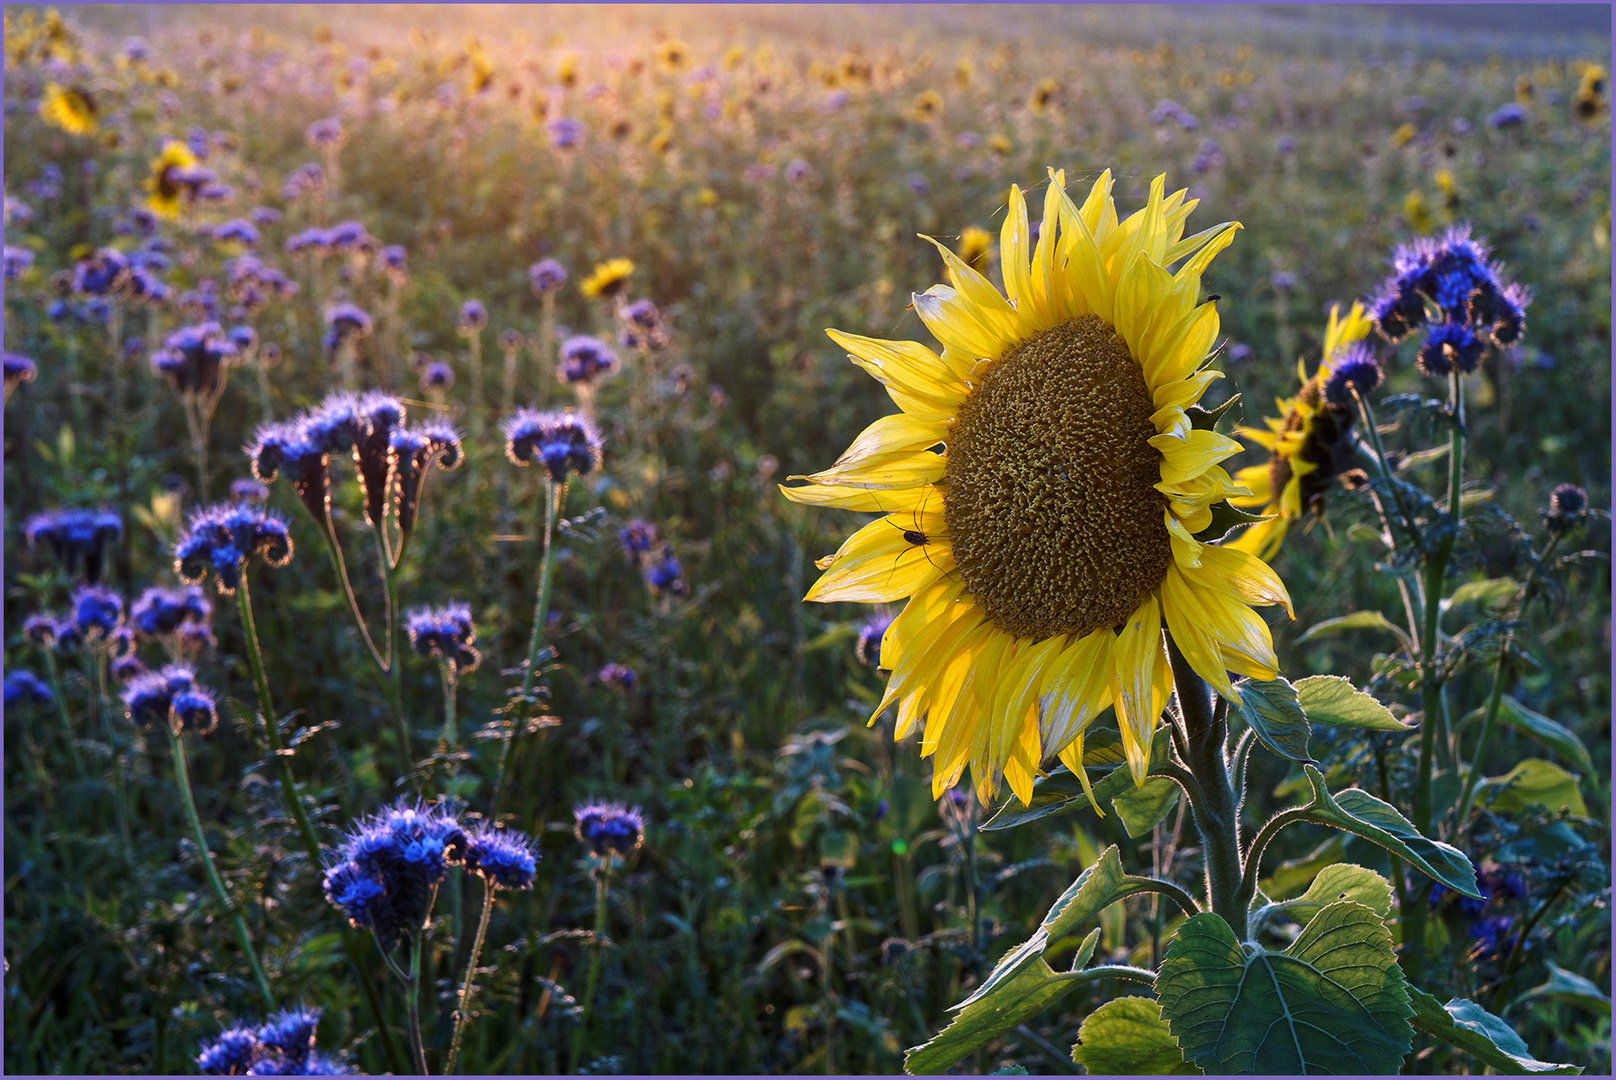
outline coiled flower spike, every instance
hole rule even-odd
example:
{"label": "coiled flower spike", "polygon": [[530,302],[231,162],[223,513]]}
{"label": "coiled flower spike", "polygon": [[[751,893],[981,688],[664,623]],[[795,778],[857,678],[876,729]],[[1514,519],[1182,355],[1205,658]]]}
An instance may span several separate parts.
{"label": "coiled flower spike", "polygon": [[469,606],[460,602],[452,602],[437,608],[422,607],[406,613],[406,627],[412,647],[422,656],[441,656],[453,664],[458,672],[470,672],[480,664],[481,654],[471,645],[477,638]]}
{"label": "coiled flower spike", "polygon": [[24,525],[24,534],[30,547],[36,547],[41,541],[45,542],[70,572],[82,562],[86,578],[93,583],[100,578],[103,547],[107,541],[120,538],[123,530],[120,516],[110,511],[59,509],[32,515]]}
{"label": "coiled flower spike", "polygon": [[178,576],[188,584],[200,584],[211,568],[221,594],[232,594],[240,583],[242,569],[253,556],[260,556],[271,566],[285,565],[292,556],[293,546],[287,524],[277,516],[253,505],[224,502],[194,512],[187,530],[175,545],[175,565]]}
{"label": "coiled flower spike", "polygon": [[601,436],[594,422],[585,416],[569,412],[541,413],[528,407],[519,410],[501,425],[507,440],[507,454],[516,465],[523,466],[538,461],[543,463],[555,483],[563,482],[572,471],[585,476],[601,464]]}
{"label": "coiled flower spike", "polygon": [[429,916],[438,885],[446,878],[449,867],[463,862],[467,843],[466,833],[446,808],[418,803],[411,805],[401,801],[355,826],[338,853],[338,860],[327,869],[323,888],[329,901],[342,909],[354,927],[372,930],[384,952],[391,952],[404,934],[418,932]]}
{"label": "coiled flower spike", "polygon": [[395,430],[390,436],[391,460],[397,484],[396,510],[399,529],[406,536],[413,532],[429,466],[435,462],[440,470],[449,470],[458,466],[464,457],[459,434],[450,422],[434,419],[405,430]]}
{"label": "coiled flower spike", "polygon": [[353,455],[365,500],[365,517],[368,524],[379,527],[388,509],[394,462],[391,438],[405,421],[406,411],[403,402],[382,392],[371,392],[358,399],[355,410],[358,422],[353,448]]}
{"label": "coiled flower spike", "polygon": [[589,845],[596,856],[605,857],[611,854],[625,856],[638,848],[643,840],[644,821],[643,812],[637,807],[630,808],[621,803],[593,801],[574,805],[575,835]]}
{"label": "coiled flower spike", "polygon": [[475,828],[467,838],[464,863],[467,871],[478,875],[492,887],[521,890],[532,887],[539,855],[533,839],[520,832],[483,823]]}

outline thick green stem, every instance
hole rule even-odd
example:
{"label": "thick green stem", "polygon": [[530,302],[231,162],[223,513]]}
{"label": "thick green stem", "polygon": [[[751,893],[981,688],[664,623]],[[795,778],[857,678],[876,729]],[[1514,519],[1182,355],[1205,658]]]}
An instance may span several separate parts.
{"label": "thick green stem", "polygon": [[468,1005],[472,991],[482,948],[484,944],[490,920],[496,886],[491,879],[485,878],[485,893],[483,909],[472,947],[460,993],[449,1054],[444,1070],[444,1075],[454,1075],[465,1027],[469,1019]]}
{"label": "thick green stem", "polygon": [[1225,749],[1227,732],[1225,703],[1214,704],[1211,688],[1192,668],[1168,634],[1166,640],[1190,758],[1185,763],[1197,782],[1199,798],[1191,792],[1191,814],[1202,840],[1207,879],[1208,908],[1224,919],[1239,938],[1246,934],[1247,906],[1241,903],[1243,867],[1240,848],[1238,799],[1229,775]]}
{"label": "thick green stem", "polygon": [[558,484],[547,475],[545,479],[546,518],[540,576],[529,646],[520,695],[510,730],[506,738],[492,805],[493,812],[497,814],[501,797],[506,789],[510,769],[514,760],[517,741],[527,724],[526,710],[533,690],[549,601],[554,557],[554,531],[560,505],[566,495],[566,484]]}
{"label": "thick green stem", "polygon": [[187,769],[183,744],[172,721],[165,723],[168,732],[184,806],[198,845],[199,853],[209,879],[221,903],[228,913],[239,945],[248,961],[267,1010],[274,1008],[275,1000],[248,933],[239,908],[230,897],[213,861],[195,804]]}
{"label": "thick green stem", "polygon": [[421,1028],[419,998],[422,951],[422,930],[416,929],[411,935],[410,965],[406,982],[407,990],[409,1025],[416,1067],[420,1076],[430,1075],[426,1062]]}
{"label": "thick green stem", "polygon": [[594,927],[595,939],[583,996],[580,1000],[581,1010],[579,1024],[574,1034],[568,1071],[576,1075],[582,1054],[584,1041],[592,1011],[592,1003],[598,982],[605,945],[608,939],[606,935],[607,905],[609,885],[610,855],[600,857],[601,861],[596,873],[597,887],[595,923]]}

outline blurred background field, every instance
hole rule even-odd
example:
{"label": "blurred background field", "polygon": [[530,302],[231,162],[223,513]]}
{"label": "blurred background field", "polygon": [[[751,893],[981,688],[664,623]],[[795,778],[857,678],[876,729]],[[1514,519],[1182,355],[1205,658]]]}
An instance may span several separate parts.
{"label": "blurred background field", "polygon": [[[538,885],[497,910],[467,1072],[562,1071],[576,1022],[549,985],[577,993],[588,948],[554,932],[593,927],[594,896],[570,807],[589,796],[642,805],[647,838],[614,886],[608,952],[582,1065],[592,1072],[893,1072],[1106,842],[1148,867],[1153,847],[1082,811],[1012,832],[975,834],[983,809],[929,796],[930,764],[867,719],[883,683],[854,653],[867,608],[800,604],[816,568],[863,519],[787,504],[775,484],[825,467],[892,402],[822,332],[925,339],[908,297],[941,279],[940,259],[918,232],[957,248],[991,232],[981,265],[994,279],[1008,186],[1041,192],[1052,166],[1077,190],[1110,167],[1124,214],[1138,207],[1157,173],[1201,200],[1190,230],[1238,219],[1245,227],[1204,280],[1221,298],[1223,397],[1254,425],[1317,359],[1328,310],[1373,290],[1393,244],[1466,221],[1533,296],[1524,344],[1488,359],[1472,393],[1470,456],[1477,497],[1530,524],[1562,481],[1609,507],[1611,334],[1609,77],[1590,93],[1591,67],[1610,64],[1609,6],[1445,8],[992,6],[816,7],[90,6],[65,10],[67,59],[17,45],[43,8],[9,5],[5,78],[6,350],[35,358],[39,375],[10,395],[5,414],[5,666],[41,670],[21,621],[67,604],[73,578],[22,534],[28,515],[58,507],[111,508],[124,518],[104,579],[127,596],[172,581],[171,547],[199,488],[179,401],[146,357],[194,312],[183,300],[240,254],[207,238],[215,225],[271,206],[257,253],[302,286],[252,318],[280,364],[232,371],[210,435],[212,496],[250,473],[241,448],[259,422],[314,405],[338,385],[319,338],[336,291],[377,319],[359,351],[363,381],[456,420],[469,461],[430,480],[423,520],[400,579],[404,605],[468,601],[485,662],[461,682],[461,729],[492,723],[527,647],[542,521],[535,470],[512,467],[497,436],[502,330],[519,332],[517,403],[571,404],[541,337],[528,266],[553,257],[571,276],[555,299],[559,334],[613,335],[612,310],[577,287],[605,259],[633,260],[627,296],[659,305],[669,340],[656,365],[600,382],[606,466],[572,487],[566,513],[581,518],[558,553],[549,728],[521,747],[511,821],[541,838]],[[255,1004],[195,858],[161,741],[95,713],[95,671],[64,661],[92,778],[66,779],[66,749],[45,739],[50,797],[23,768],[27,713],[6,710],[5,1067],[17,1072],[187,1072],[198,1043]],[[331,830],[393,798],[398,751],[383,698],[310,524],[285,483],[271,488],[299,546],[288,567],[254,571],[253,592],[275,699],[308,730],[293,767]],[[327,1008],[319,1043],[369,1073],[388,1066],[338,947],[338,918],[288,834],[248,730],[249,713],[194,747],[192,767],[214,851],[247,904],[278,994]],[[1273,625],[1284,673],[1373,678],[1373,645],[1353,635],[1296,643],[1314,622],[1396,599],[1351,529],[1369,507],[1340,491],[1325,522],[1293,532],[1275,563],[1297,604],[1296,622]],[[1609,844],[1609,574],[1587,563],[1512,695],[1579,734],[1592,751],[1589,839]],[[122,354],[111,360],[105,318],[55,278],[99,247],[150,247],[130,216],[162,142],[199,132],[209,166],[234,194],[163,223],[171,299],[121,313]],[[1547,979],[1549,961],[1609,987],[1607,883],[1545,921],[1522,987]],[[1609,1071],[1609,1019],[1548,996],[1507,1015],[1539,1058]],[[1061,1072],[1078,1021],[1095,1000],[1078,994],[973,1062]],[[350,219],[409,258],[401,288],[364,261],[287,254],[288,236]],[[679,560],[687,595],[651,590],[616,538],[629,518],[652,520]],[[221,597],[208,684],[251,698],[239,624]],[[335,496],[368,612],[382,607],[349,468]],[[84,86],[95,102],[95,130],[76,135],[42,120],[37,104],[51,82]],[[432,729],[441,689],[431,662],[407,659],[404,688],[417,726]],[[433,938],[442,1014],[452,1009],[456,931],[441,901]],[[1438,394],[1405,347],[1383,346],[1390,392]],[[487,307],[480,402],[457,312],[473,298]],[[473,740],[464,798],[485,811],[499,747]],[[339,116],[344,143],[330,158],[304,141],[310,123]],[[323,196],[288,194],[287,177],[309,160],[327,167]],[[419,386],[418,352],[456,372],[440,400]],[[1487,980],[1485,956],[1443,973],[1455,995]],[[1101,950],[1117,950],[1142,908],[1110,912]],[[107,779],[127,784],[135,820],[120,834]],[[1506,732],[1491,753],[1504,773],[1527,743]],[[596,677],[611,662],[639,673],[626,693]],[[1473,578],[1513,571],[1503,538]],[[1288,777],[1269,760],[1251,790],[1269,792]],[[1280,858],[1302,857],[1322,837],[1301,830]],[[1608,551],[1608,524],[1581,542]]]}

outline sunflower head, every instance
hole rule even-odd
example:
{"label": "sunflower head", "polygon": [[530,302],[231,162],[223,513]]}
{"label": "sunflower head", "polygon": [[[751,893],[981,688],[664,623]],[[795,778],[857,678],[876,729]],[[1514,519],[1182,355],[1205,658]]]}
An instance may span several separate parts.
{"label": "sunflower head", "polygon": [[1350,382],[1365,394],[1379,382],[1379,368],[1361,343],[1375,324],[1356,301],[1343,319],[1338,304],[1332,307],[1323,343],[1324,360],[1311,378],[1302,363],[1297,363],[1301,387],[1294,398],[1276,398],[1277,416],[1265,420],[1266,429],[1239,427],[1236,434],[1269,451],[1268,462],[1240,470],[1234,478],[1250,492],[1230,499],[1234,507],[1257,507],[1266,518],[1229,542],[1229,546],[1268,559],[1277,552],[1290,525],[1307,514],[1321,511],[1325,494],[1350,465],[1353,450]]}
{"label": "sunflower head", "polygon": [[628,279],[634,271],[634,263],[626,258],[613,258],[603,263],[596,265],[592,272],[580,285],[580,290],[586,298],[611,297],[618,295],[626,286]]}
{"label": "sunflower head", "polygon": [[656,49],[656,61],[663,71],[670,74],[677,74],[683,71],[689,66],[690,59],[689,48],[683,43],[673,38],[662,42]]}
{"label": "sunflower head", "polygon": [[151,161],[149,175],[144,185],[148,193],[147,207],[159,216],[171,219],[177,217],[188,188],[179,179],[185,172],[196,167],[198,161],[185,144],[176,140],[166,140],[159,155]]}
{"label": "sunflower head", "polygon": [[1143,210],[1119,220],[1105,172],[1080,206],[1066,194],[1063,174],[1051,171],[1040,233],[1033,241],[1024,198],[1014,187],[1000,241],[1003,293],[958,255],[938,244],[952,284],[913,297],[913,307],[943,350],[829,331],[889,392],[902,411],[867,428],[834,466],[783,492],[794,501],[883,513],[819,565],[827,570],[806,599],[908,604],[882,636],[878,664],[893,673],[877,714],[897,703],[897,738],[923,727],[921,755],[934,757],[934,798],[953,786],[969,764],[977,796],[989,801],[1003,778],[1024,803],[1041,771],[1057,756],[1081,774],[1082,733],[1113,708],[1136,782],[1144,782],[1153,731],[1174,685],[1162,631],[1168,630],[1198,675],[1232,695],[1230,672],[1271,679],[1278,671],[1267,626],[1250,605],[1290,603],[1270,568],[1249,554],[1217,547],[1216,510],[1244,491],[1218,463],[1240,449],[1195,403],[1219,374],[1203,367],[1219,327],[1215,305],[1201,300],[1201,273],[1240,227],[1229,222],[1185,238],[1184,223],[1195,204],[1155,179]]}
{"label": "sunflower head", "polygon": [[928,123],[940,118],[943,108],[943,99],[936,91],[927,90],[918,95],[912,103],[912,116],[921,123]]}
{"label": "sunflower head", "polygon": [[39,114],[46,122],[73,135],[84,135],[93,134],[97,127],[98,109],[92,96],[87,91],[77,87],[65,87],[52,83],[47,85],[39,107]]}
{"label": "sunflower head", "polygon": [[986,269],[987,260],[993,243],[992,235],[986,230],[973,225],[964,228],[961,232],[957,249],[957,253],[962,261],[979,272]]}

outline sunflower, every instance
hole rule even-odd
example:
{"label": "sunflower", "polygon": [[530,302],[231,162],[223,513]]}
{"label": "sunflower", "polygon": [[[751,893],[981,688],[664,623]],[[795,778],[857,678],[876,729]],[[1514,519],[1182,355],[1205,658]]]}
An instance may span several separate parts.
{"label": "sunflower", "polygon": [[172,219],[178,216],[186,188],[175,179],[176,174],[194,168],[198,161],[185,144],[174,140],[166,140],[159,155],[150,162],[150,174],[144,185],[149,194],[147,201],[147,207],[159,216]]}
{"label": "sunflower", "polygon": [[39,106],[39,115],[48,123],[74,135],[85,135],[94,133],[97,127],[97,106],[87,91],[74,87],[65,87],[52,83],[47,85]]}
{"label": "sunflower", "polygon": [[908,604],[883,636],[879,664],[893,673],[876,715],[898,702],[897,738],[925,722],[921,755],[934,757],[934,798],[956,783],[968,763],[979,798],[992,799],[1002,777],[1024,803],[1041,768],[1057,756],[1081,776],[1082,732],[1113,705],[1133,777],[1143,783],[1154,729],[1174,685],[1162,631],[1167,628],[1196,673],[1233,697],[1229,671],[1269,680],[1278,674],[1269,631],[1250,604],[1290,604],[1278,576],[1253,555],[1212,546],[1214,509],[1242,490],[1217,463],[1240,449],[1192,405],[1219,373],[1203,368],[1220,323],[1213,302],[1199,303],[1201,272],[1241,226],[1230,222],[1182,239],[1183,223],[1196,202],[1154,180],[1145,209],[1119,222],[1107,170],[1079,208],[1065,193],[1063,174],[1052,171],[1039,238],[1032,246],[1025,198],[1013,187],[1000,245],[1006,295],[938,243],[954,283],[914,296],[912,304],[943,350],[828,331],[890,393],[902,411],[870,426],[832,467],[783,492],[797,502],[886,514],[849,537],[805,599]]}
{"label": "sunflower", "polygon": [[609,297],[617,295],[626,285],[627,280],[634,270],[634,262],[625,258],[615,258],[597,265],[587,279],[581,283],[580,290],[586,298]]}
{"label": "sunflower", "polygon": [[1298,376],[1303,385],[1295,398],[1276,398],[1278,416],[1264,420],[1267,430],[1240,427],[1236,433],[1270,452],[1268,462],[1239,470],[1235,481],[1250,489],[1250,494],[1230,498],[1234,507],[1260,507],[1268,519],[1248,528],[1226,546],[1267,559],[1276,554],[1291,523],[1318,506],[1318,501],[1341,470],[1339,458],[1352,422],[1351,413],[1324,400],[1323,388],[1336,362],[1346,356],[1349,346],[1365,338],[1374,325],[1359,302],[1354,302],[1345,319],[1340,318],[1339,305],[1332,307],[1323,343],[1323,360],[1317,373],[1309,379],[1303,363],[1298,360]]}

